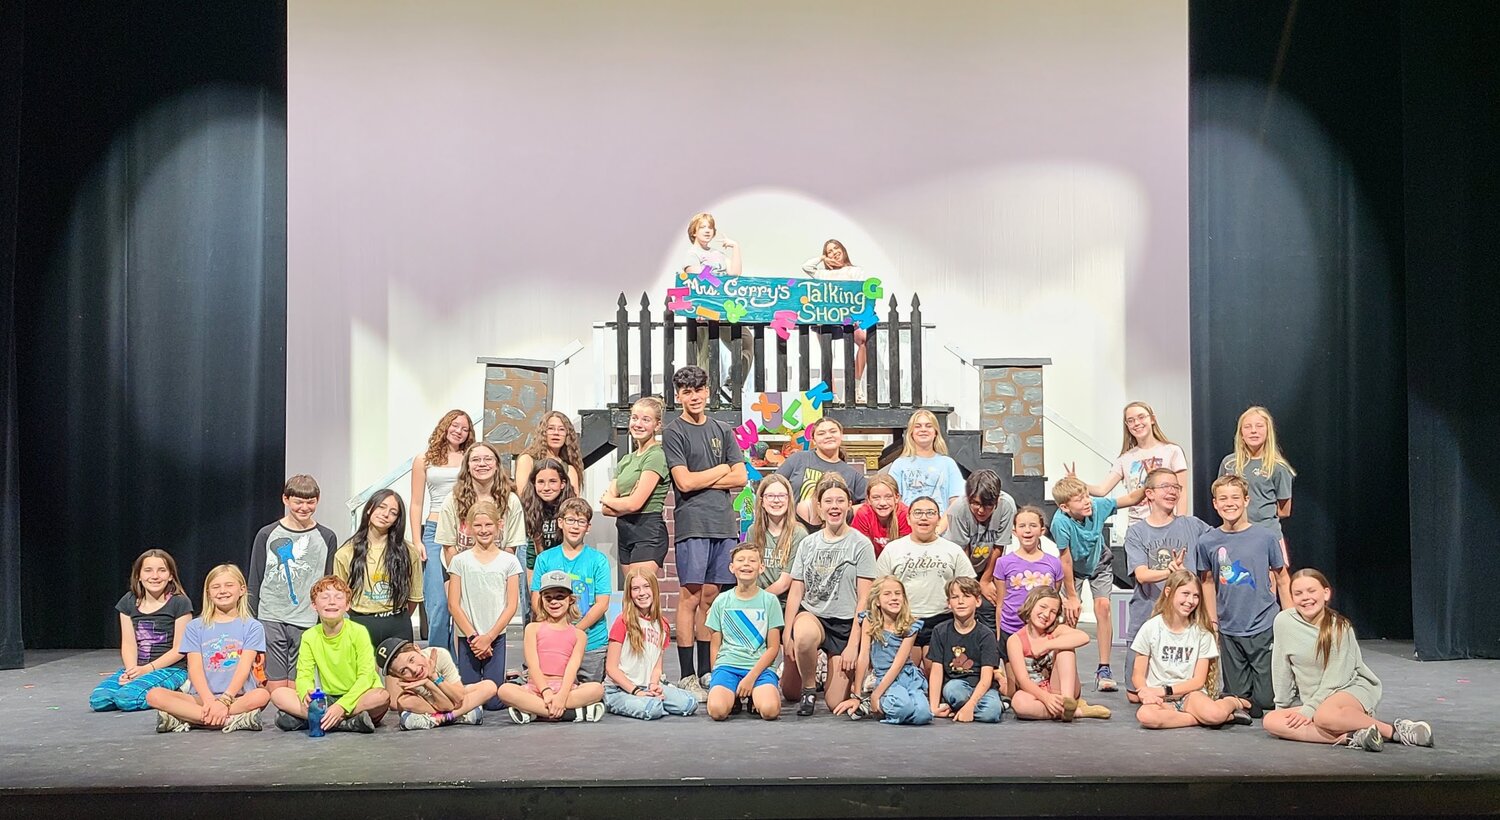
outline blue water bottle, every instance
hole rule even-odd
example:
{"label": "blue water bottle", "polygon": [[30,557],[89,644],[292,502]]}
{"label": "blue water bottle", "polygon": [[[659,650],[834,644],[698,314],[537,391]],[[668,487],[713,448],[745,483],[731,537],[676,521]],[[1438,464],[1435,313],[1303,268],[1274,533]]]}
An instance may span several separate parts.
{"label": "blue water bottle", "polygon": [[308,715],[308,733],[310,737],[321,737],[326,734],[321,724],[327,709],[326,696],[319,688],[315,688],[309,696],[307,715]]}

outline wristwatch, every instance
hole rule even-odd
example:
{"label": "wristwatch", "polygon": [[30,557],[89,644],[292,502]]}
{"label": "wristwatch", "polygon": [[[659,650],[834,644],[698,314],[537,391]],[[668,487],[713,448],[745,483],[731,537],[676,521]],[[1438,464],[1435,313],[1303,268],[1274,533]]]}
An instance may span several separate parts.
{"label": "wristwatch", "polygon": [[1174,691],[1172,685],[1166,683],[1163,688],[1166,697],[1171,697],[1174,695]]}

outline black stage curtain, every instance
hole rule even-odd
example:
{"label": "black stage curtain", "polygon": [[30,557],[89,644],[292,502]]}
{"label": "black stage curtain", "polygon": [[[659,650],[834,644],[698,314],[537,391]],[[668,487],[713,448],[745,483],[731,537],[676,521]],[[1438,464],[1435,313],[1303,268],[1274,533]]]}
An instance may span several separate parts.
{"label": "black stage curtain", "polygon": [[119,637],[112,605],[126,589],[129,566],[142,550],[156,546],[172,552],[189,595],[197,604],[205,571],[221,561],[243,562],[255,530],[279,515],[285,429],[285,3],[171,3],[25,3],[16,276],[16,338],[19,383],[21,596],[27,648],[113,646]]}
{"label": "black stage curtain", "polygon": [[1500,623],[1489,600],[1500,583],[1500,572],[1493,558],[1496,523],[1500,518],[1500,390],[1496,389],[1500,347],[1487,331],[1500,313],[1500,268],[1492,248],[1500,231],[1500,108],[1494,100],[1500,84],[1500,19],[1492,5],[1421,1],[1402,3],[1406,190],[1407,350],[1412,552],[1410,565],[1417,654],[1424,659],[1476,657],[1500,658]]}
{"label": "black stage curtain", "polygon": [[0,468],[0,555],[0,669],[21,667],[23,657],[23,637],[20,601],[19,498],[17,449],[18,433],[14,320],[15,241],[18,210],[18,134],[20,120],[24,6],[17,2],[0,3],[0,381],[4,390],[0,400],[0,415],[3,419],[3,464]]}
{"label": "black stage curtain", "polygon": [[1191,5],[1190,281],[1196,508],[1205,518],[1216,521],[1207,494],[1220,458],[1231,450],[1238,415],[1250,405],[1264,405],[1273,413],[1281,446],[1297,470],[1292,517],[1284,524],[1294,568],[1321,568],[1335,585],[1334,605],[1351,616],[1364,636],[1409,637],[1412,633],[1408,509],[1405,297],[1403,273],[1402,132],[1399,5],[1393,0],[1353,4],[1332,1],[1194,0]]}

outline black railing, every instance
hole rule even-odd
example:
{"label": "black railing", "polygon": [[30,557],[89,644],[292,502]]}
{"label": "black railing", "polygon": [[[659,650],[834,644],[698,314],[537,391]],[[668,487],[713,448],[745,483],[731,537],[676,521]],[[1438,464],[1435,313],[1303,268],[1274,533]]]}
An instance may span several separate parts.
{"label": "black railing", "polygon": [[[799,325],[784,339],[767,323],[701,321],[693,318],[678,319],[671,310],[663,310],[661,321],[653,321],[649,296],[643,293],[636,318],[631,318],[625,293],[619,295],[616,319],[605,326],[615,330],[617,394],[611,408],[626,408],[637,391],[631,389],[633,381],[641,391],[651,392],[656,371],[653,353],[660,338],[664,397],[669,408],[675,404],[670,384],[671,375],[680,364],[697,363],[702,339],[710,390],[710,410],[734,407],[747,376],[754,391],[767,391],[767,363],[774,363],[774,390],[805,391],[821,380],[833,388],[837,371],[842,370],[844,388],[831,403],[837,407],[921,407],[923,402],[923,334],[920,297],[913,294],[906,321],[900,319],[896,296],[889,297],[887,318],[867,330],[864,396],[858,397],[853,389],[856,349],[852,325]],[[888,359],[889,385],[885,395],[878,395],[879,355]],[[903,380],[901,352],[903,332],[907,334],[911,365],[908,379]],[[727,348],[734,356],[727,385],[723,384],[720,361]],[[797,381],[789,381],[790,350],[794,338],[796,343]],[[687,348],[679,360],[676,330],[682,326]],[[747,338],[751,345],[748,375],[745,370],[744,348]],[[632,357],[631,332],[636,333],[637,349]],[[815,347],[818,369],[812,370]],[[840,357],[833,355],[836,346],[842,349]],[[768,340],[774,349],[767,354]]]}

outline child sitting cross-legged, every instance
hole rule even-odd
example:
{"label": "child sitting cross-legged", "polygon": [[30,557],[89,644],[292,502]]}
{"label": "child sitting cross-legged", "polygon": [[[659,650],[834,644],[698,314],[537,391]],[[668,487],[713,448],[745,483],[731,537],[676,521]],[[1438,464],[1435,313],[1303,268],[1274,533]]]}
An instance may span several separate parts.
{"label": "child sitting cross-legged", "polygon": [[869,713],[880,714],[883,723],[918,725],[929,724],[934,716],[927,697],[927,682],[914,662],[915,642],[922,623],[912,618],[903,583],[894,576],[887,575],[877,580],[871,588],[865,610],[859,617],[862,627],[859,632],[860,651],[855,680],[863,680],[867,669],[874,672],[876,683],[867,703],[856,694],[836,705],[833,711],[857,719]]}
{"label": "child sitting cross-legged", "polygon": [[744,702],[749,699],[762,720],[774,720],[780,715],[781,699],[778,679],[772,665],[780,651],[780,636],[785,623],[779,600],[758,586],[757,580],[762,568],[761,548],[753,543],[741,543],[731,552],[730,571],[737,581],[734,588],[718,595],[710,607],[706,620],[714,663],[708,694],[707,712],[715,720],[723,720],[741,709]]}
{"label": "child sitting cross-legged", "polygon": [[336,576],[327,576],[314,583],[309,593],[320,623],[303,632],[299,648],[294,688],[279,688],[272,692],[271,701],[282,712],[276,719],[276,727],[285,731],[306,730],[309,696],[315,688],[325,692],[330,702],[321,723],[324,730],[372,733],[389,708],[389,697],[380,682],[368,629],[347,618],[353,593],[348,584]]}
{"label": "child sitting cross-legged", "polygon": [[450,653],[441,647],[420,648],[414,642],[397,637],[386,639],[376,650],[376,657],[392,707],[400,712],[399,726],[404,730],[419,730],[454,724],[478,725],[482,722],[483,704],[495,697],[496,685],[492,680],[482,679],[466,684]]}
{"label": "child sitting cross-legged", "polygon": [[580,617],[573,581],[565,571],[558,569],[540,574],[535,580],[538,607],[534,613],[534,621],[526,626],[523,641],[524,654],[530,675],[525,684],[506,683],[499,688],[498,697],[508,708],[513,723],[526,724],[535,719],[553,721],[598,722],[604,713],[604,688],[600,682],[578,682],[588,637],[575,625]]}
{"label": "child sitting cross-legged", "polygon": [[658,580],[653,565],[648,568],[638,567],[629,571],[625,581],[627,599],[623,611],[610,628],[607,656],[604,704],[609,713],[652,721],[667,715],[687,716],[695,713],[698,703],[696,697],[682,689],[663,683],[663,653],[670,636],[669,626],[661,610]]}
{"label": "child sitting cross-legged", "polygon": [[1167,577],[1161,597],[1157,600],[1150,618],[1142,625],[1130,647],[1135,654],[1131,681],[1142,703],[1136,717],[1144,728],[1160,729],[1202,726],[1217,728],[1231,722],[1248,725],[1250,701],[1234,697],[1211,698],[1204,690],[1210,679],[1210,661],[1219,656],[1215,632],[1201,601],[1199,581],[1190,571],[1177,570]]}

